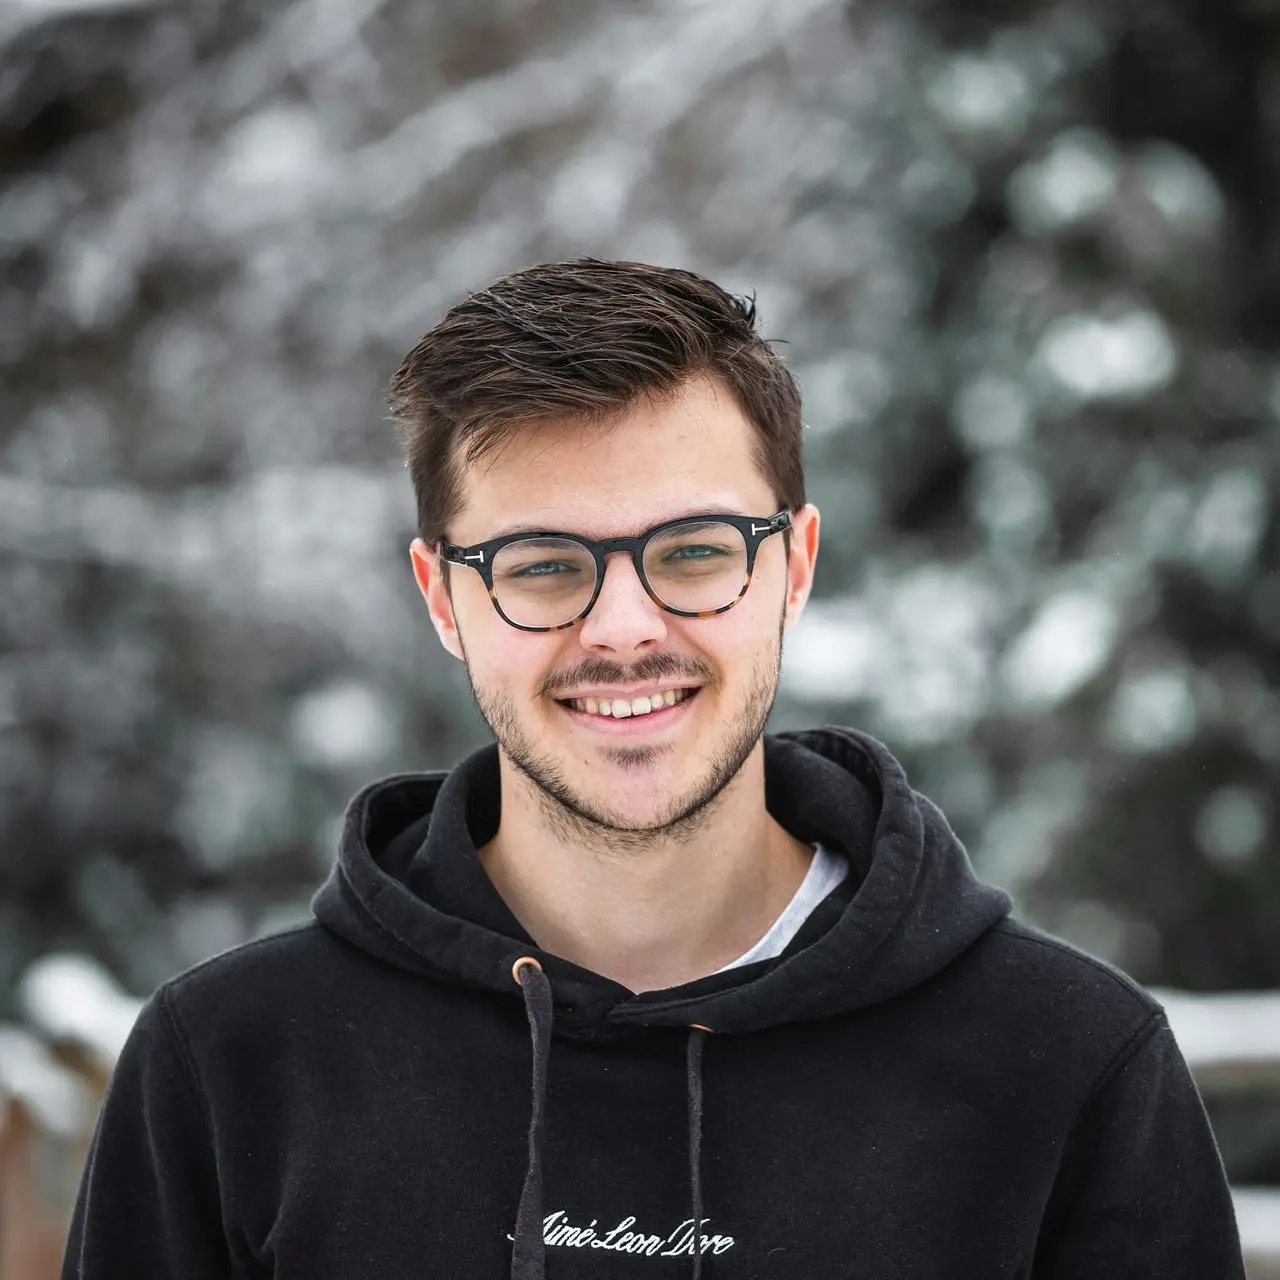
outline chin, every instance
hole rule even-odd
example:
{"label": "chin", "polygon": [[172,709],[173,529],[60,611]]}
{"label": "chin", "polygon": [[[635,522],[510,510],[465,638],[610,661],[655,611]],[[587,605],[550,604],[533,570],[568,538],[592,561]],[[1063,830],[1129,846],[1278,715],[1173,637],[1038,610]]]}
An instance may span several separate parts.
{"label": "chin", "polygon": [[580,786],[575,789],[582,798],[584,808],[616,815],[626,826],[647,827],[661,825],[672,806],[688,788],[688,771],[680,769],[674,752],[667,752],[664,759],[653,751],[632,749],[627,751],[613,750],[601,753],[600,758],[580,779]]}
{"label": "chin", "polygon": [[[561,792],[558,798],[579,816],[618,833],[656,833],[684,826],[704,810],[707,804],[723,789],[724,781],[711,775],[693,776],[671,752],[667,760],[647,763],[634,760],[612,767],[596,771],[571,793]],[[607,785],[601,786],[601,772],[613,775]]]}

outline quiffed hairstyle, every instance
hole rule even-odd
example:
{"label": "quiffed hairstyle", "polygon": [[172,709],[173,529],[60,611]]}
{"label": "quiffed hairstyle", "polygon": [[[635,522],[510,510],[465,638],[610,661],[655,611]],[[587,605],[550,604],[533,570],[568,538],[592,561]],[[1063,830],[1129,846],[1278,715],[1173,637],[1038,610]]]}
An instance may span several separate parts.
{"label": "quiffed hairstyle", "polygon": [[533,266],[507,275],[454,307],[407,355],[391,381],[388,402],[405,448],[416,499],[419,536],[430,545],[439,542],[461,505],[464,467],[495,451],[521,430],[564,418],[606,424],[642,396],[669,396],[692,376],[710,376],[729,388],[756,433],[755,458],[781,504],[794,512],[804,504],[801,397],[794,377],[756,329],[755,302],[732,295],[696,273],[631,262],[584,259]]}

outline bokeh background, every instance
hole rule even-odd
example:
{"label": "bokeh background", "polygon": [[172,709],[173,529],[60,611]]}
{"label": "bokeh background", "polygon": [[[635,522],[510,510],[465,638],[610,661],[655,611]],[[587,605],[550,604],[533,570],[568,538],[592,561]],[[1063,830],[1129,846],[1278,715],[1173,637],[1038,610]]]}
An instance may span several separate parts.
{"label": "bokeh background", "polygon": [[[778,339],[805,388],[810,493],[825,515],[816,599],[789,641],[775,727],[850,722],[881,736],[951,819],[984,876],[1012,890],[1020,912],[1163,990],[1197,993],[1280,989],[1280,576],[1280,4],[1275,0],[1073,0],[959,4],[913,0],[294,0],[9,0],[0,6],[0,1096],[20,1101],[44,1144],[36,1193],[59,1214],[79,1171],[86,1078],[99,1081],[139,999],[182,967],[300,917],[331,861],[342,809],[356,787],[384,772],[445,766],[486,737],[457,664],[439,650],[408,571],[413,499],[382,398],[401,354],[457,299],[514,266],[584,254],[686,265],[757,298],[767,336]],[[1208,1098],[1234,1183],[1280,1185],[1280,1094],[1252,1081]]]}

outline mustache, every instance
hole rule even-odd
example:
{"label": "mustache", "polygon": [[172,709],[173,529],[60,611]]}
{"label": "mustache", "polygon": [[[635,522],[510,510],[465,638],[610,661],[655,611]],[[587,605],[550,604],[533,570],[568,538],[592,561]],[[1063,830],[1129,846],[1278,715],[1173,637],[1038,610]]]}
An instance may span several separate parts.
{"label": "mustache", "polygon": [[606,686],[622,686],[669,680],[709,681],[715,676],[712,667],[703,660],[670,653],[659,652],[647,655],[635,664],[625,666],[597,657],[590,657],[563,671],[553,671],[546,676],[539,689],[540,695],[552,697],[581,685]]}

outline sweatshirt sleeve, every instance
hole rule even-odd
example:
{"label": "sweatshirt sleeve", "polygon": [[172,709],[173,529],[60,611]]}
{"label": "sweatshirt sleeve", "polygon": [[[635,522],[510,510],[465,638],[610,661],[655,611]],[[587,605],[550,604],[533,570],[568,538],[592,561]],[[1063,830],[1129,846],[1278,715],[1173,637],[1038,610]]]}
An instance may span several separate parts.
{"label": "sweatshirt sleeve", "polygon": [[1103,1076],[1082,1112],[1068,1142],[1046,1212],[1033,1271],[1036,1280],[1229,1280],[1244,1280],[1245,1275],[1230,1189],[1202,1101],[1162,1011],[1144,1026]]}
{"label": "sweatshirt sleeve", "polygon": [[61,1275],[63,1280],[117,1280],[125,1276],[161,1280],[233,1280],[243,1274],[232,1263],[221,1218],[219,1192],[210,1132],[201,1098],[161,990],[144,1007],[119,1058],[97,1120],[73,1216]]}

